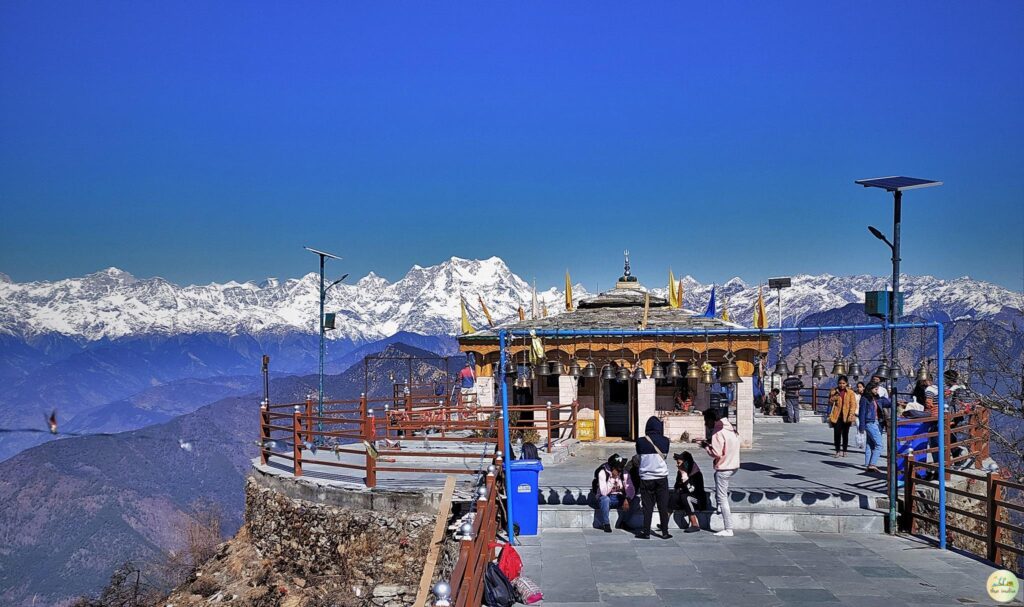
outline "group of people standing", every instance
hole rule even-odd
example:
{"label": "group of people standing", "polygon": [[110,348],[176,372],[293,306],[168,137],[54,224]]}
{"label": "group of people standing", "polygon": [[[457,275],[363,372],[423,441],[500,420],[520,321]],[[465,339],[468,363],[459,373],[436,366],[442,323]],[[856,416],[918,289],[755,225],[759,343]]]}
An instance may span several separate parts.
{"label": "group of people standing", "polygon": [[[620,510],[617,528],[629,528],[628,521],[642,511],[642,522],[636,532],[637,539],[649,539],[653,536],[670,540],[669,523],[673,510],[682,511],[688,522],[685,533],[701,531],[697,513],[709,509],[703,474],[690,451],[673,454],[676,470],[675,485],[669,490],[668,454],[671,446],[660,419],[652,415],[647,421],[644,436],[636,440],[636,454],[629,461],[616,453],[595,470],[592,492],[596,508],[594,526],[611,533],[610,512],[613,507]],[[716,500],[725,527],[714,535],[725,537],[734,536],[728,493],[730,480],[740,467],[740,444],[738,434],[726,417],[717,418],[710,440],[696,441],[713,460]],[[655,534],[652,529],[655,505],[658,511],[660,521]]]}

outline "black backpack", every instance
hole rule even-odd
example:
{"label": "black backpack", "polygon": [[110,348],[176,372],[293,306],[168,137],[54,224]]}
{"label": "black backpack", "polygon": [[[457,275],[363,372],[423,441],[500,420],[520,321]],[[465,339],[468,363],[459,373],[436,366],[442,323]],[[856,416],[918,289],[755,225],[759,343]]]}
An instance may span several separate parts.
{"label": "black backpack", "polygon": [[512,585],[505,575],[494,562],[489,562],[485,574],[483,604],[488,607],[512,607],[516,602],[517,595]]}
{"label": "black backpack", "polygon": [[605,469],[605,464],[601,464],[595,469],[593,477],[592,486],[592,493],[595,495],[599,495],[599,475],[601,471]]}
{"label": "black backpack", "polygon": [[540,459],[537,447],[531,442],[527,442],[522,445],[521,452],[521,459],[537,460]]}

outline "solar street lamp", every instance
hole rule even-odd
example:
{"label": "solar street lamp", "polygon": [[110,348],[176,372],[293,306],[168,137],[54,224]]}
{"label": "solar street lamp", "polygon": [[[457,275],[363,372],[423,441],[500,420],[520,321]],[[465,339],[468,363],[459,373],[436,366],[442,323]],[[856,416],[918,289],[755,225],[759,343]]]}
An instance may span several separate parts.
{"label": "solar street lamp", "polygon": [[[940,181],[900,176],[856,180],[855,183],[867,187],[875,187],[893,193],[894,207],[892,242],[877,228],[869,225],[869,231],[878,239],[888,245],[892,253],[892,294],[889,298],[888,320],[891,325],[896,323],[897,298],[899,294],[900,234],[902,207],[902,194],[904,190],[918,189],[943,185]],[[896,459],[893,455],[896,451],[897,409],[894,405],[891,409],[889,441],[888,475],[889,483],[889,527],[891,535],[896,533],[897,480]],[[897,365],[896,329],[890,328],[890,350],[892,363]],[[890,396],[895,399],[895,389]]]}
{"label": "solar street lamp", "polygon": [[[318,384],[318,400],[317,417],[322,419],[324,395],[323,389],[325,344],[325,332],[327,328],[335,329],[335,314],[330,315],[330,326],[327,327],[324,310],[326,294],[328,290],[345,280],[349,274],[343,275],[340,279],[336,280],[325,288],[325,281],[324,276],[325,262],[327,258],[340,260],[341,257],[322,251],[308,247],[303,247],[319,257],[319,315],[318,319],[319,331],[319,361]],[[323,430],[322,422],[318,421],[318,432]]]}

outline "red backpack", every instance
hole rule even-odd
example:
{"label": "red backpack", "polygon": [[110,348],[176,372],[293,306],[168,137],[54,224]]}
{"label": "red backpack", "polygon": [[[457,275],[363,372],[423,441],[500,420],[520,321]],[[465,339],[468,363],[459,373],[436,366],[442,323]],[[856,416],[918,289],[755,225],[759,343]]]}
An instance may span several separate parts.
{"label": "red backpack", "polygon": [[523,564],[521,558],[515,550],[509,543],[502,547],[498,560],[498,567],[510,581],[514,580],[520,576]]}

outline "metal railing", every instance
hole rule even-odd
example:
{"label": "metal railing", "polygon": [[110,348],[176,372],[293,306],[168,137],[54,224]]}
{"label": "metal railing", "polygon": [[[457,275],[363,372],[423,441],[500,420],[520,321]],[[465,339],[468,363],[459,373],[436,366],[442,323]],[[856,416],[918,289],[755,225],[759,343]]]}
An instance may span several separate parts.
{"label": "metal railing", "polygon": [[[451,593],[449,605],[456,607],[479,607],[482,603],[484,588],[484,579],[488,563],[494,559],[495,553],[499,511],[498,486],[494,472],[488,472],[485,482],[486,493],[478,497],[475,503],[476,509],[470,533],[463,533],[457,562],[453,571],[450,585]],[[494,463],[496,470],[502,468],[500,458],[496,458]]]}

